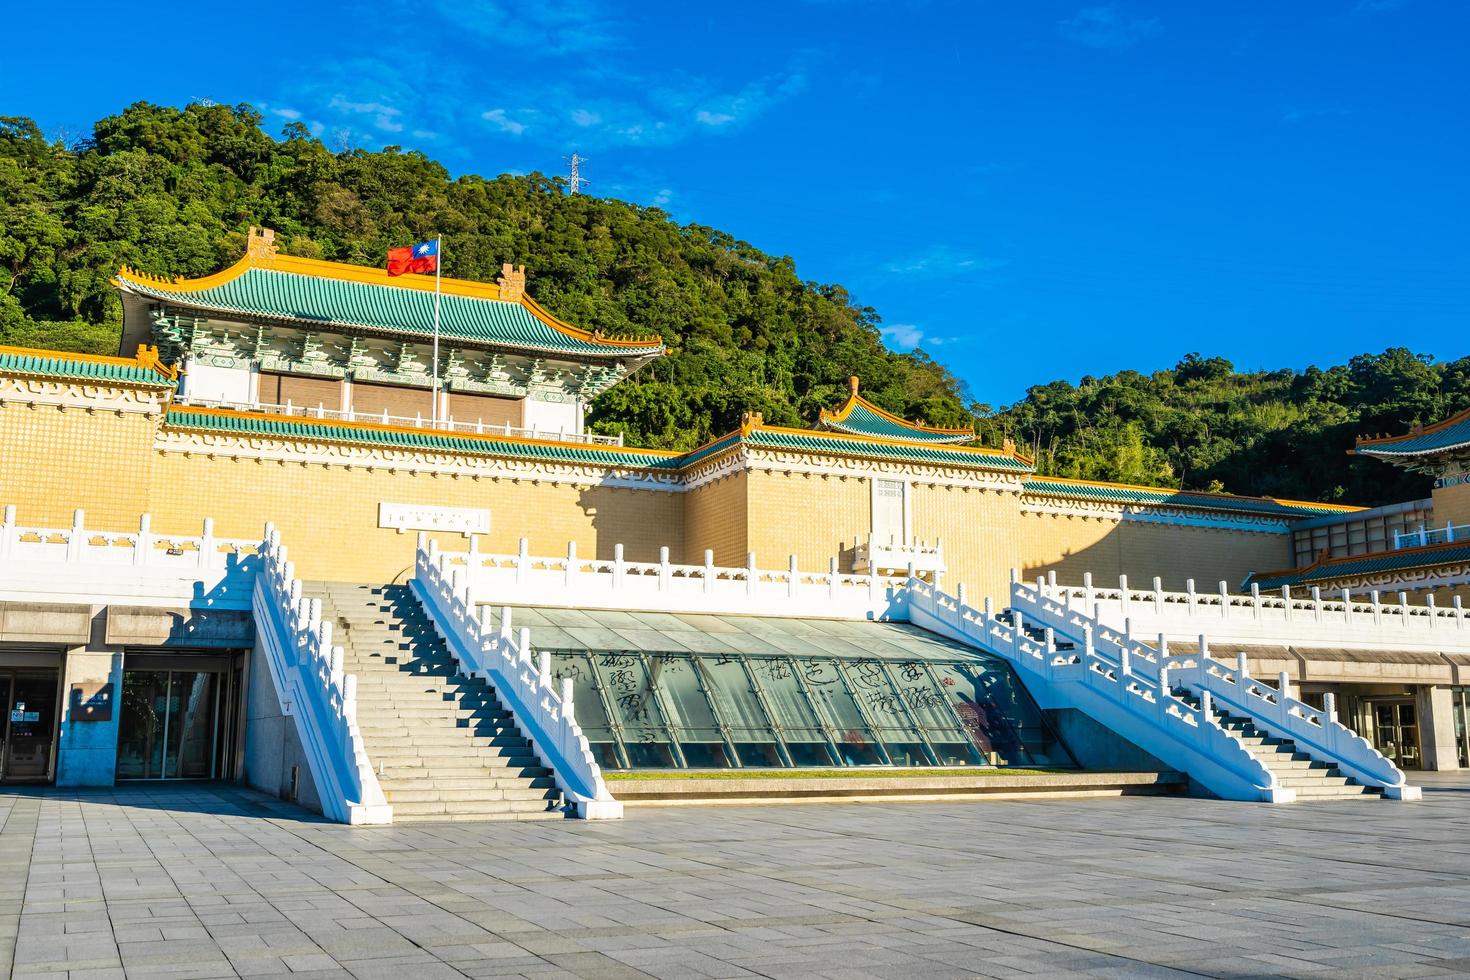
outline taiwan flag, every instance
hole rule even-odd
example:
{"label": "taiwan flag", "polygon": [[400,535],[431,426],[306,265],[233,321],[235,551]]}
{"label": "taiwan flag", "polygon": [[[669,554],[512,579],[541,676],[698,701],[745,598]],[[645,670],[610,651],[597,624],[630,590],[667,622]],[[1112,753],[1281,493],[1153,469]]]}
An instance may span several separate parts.
{"label": "taiwan flag", "polygon": [[439,243],[437,239],[407,247],[389,249],[387,253],[387,272],[390,277],[411,273],[426,273],[435,272],[438,267]]}

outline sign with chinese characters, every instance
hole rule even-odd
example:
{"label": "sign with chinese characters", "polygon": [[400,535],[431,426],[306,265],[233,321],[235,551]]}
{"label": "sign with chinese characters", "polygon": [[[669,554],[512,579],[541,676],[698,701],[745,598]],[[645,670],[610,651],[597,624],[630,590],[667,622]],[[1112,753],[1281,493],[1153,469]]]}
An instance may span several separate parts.
{"label": "sign with chinese characters", "polygon": [[410,530],[418,530],[457,533],[469,535],[488,533],[490,529],[490,513],[489,509],[451,507],[415,504],[380,502],[378,527],[396,529],[401,533]]}
{"label": "sign with chinese characters", "polygon": [[71,698],[69,718],[72,722],[100,722],[111,721],[113,716],[113,683],[77,683],[72,685],[70,694]]}

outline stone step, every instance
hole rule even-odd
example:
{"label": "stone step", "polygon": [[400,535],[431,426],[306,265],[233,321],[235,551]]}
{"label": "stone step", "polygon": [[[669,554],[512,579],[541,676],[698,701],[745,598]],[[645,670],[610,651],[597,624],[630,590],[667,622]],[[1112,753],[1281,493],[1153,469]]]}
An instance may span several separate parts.
{"label": "stone step", "polygon": [[465,823],[510,821],[523,822],[543,820],[561,820],[567,818],[560,810],[540,811],[515,811],[487,813],[411,813],[400,815],[395,807],[394,818],[395,823],[414,824],[437,823]]}
{"label": "stone step", "polygon": [[408,801],[393,804],[394,818],[430,814],[452,814],[484,816],[501,813],[531,813],[546,812],[546,802],[542,800],[457,801],[432,800],[428,801]]}
{"label": "stone step", "polygon": [[1298,799],[1374,798],[1378,798],[1381,794],[1372,788],[1354,784],[1344,786],[1308,786],[1295,788]]}
{"label": "stone step", "polygon": [[424,778],[483,778],[487,773],[497,775],[507,772],[544,769],[539,759],[530,755],[463,758],[428,769],[415,761],[390,764],[385,760],[372,759],[373,765],[379,772],[379,779]]}
{"label": "stone step", "polygon": [[446,803],[551,801],[559,798],[560,794],[555,788],[540,788],[511,785],[470,788],[449,788],[409,789],[383,786],[385,799],[396,807],[400,802],[442,802]]}
{"label": "stone step", "polygon": [[404,766],[416,764],[431,766],[444,765],[473,759],[480,760],[499,758],[525,758],[531,755],[529,745],[522,739],[515,743],[492,746],[423,746],[382,744],[371,748],[369,756],[374,765],[395,765]]}
{"label": "stone step", "polygon": [[494,788],[556,789],[555,779],[550,774],[534,775],[535,769],[519,770],[502,770],[500,775],[490,771],[484,776],[472,777],[409,775],[397,777],[379,777],[380,786],[386,791],[390,788],[395,791],[432,790],[450,790]]}
{"label": "stone step", "polygon": [[516,747],[528,749],[530,742],[523,735],[503,734],[486,736],[467,734],[462,735],[433,733],[416,734],[406,739],[378,738],[364,731],[363,736],[374,758],[388,759],[411,749],[419,756],[426,757],[471,749]]}
{"label": "stone step", "polygon": [[419,726],[384,724],[367,724],[359,720],[359,726],[364,738],[377,741],[400,740],[410,740],[430,736],[458,741],[462,737],[492,737],[500,735],[523,735],[518,726],[511,724],[481,725],[460,727],[435,725]]}

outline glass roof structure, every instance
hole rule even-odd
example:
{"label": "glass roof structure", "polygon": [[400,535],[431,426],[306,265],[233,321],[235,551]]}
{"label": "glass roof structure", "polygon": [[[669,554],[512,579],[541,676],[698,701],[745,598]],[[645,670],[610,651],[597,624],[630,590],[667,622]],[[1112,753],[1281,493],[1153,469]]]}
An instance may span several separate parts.
{"label": "glass roof structure", "polygon": [[577,718],[600,764],[607,769],[988,766],[1075,765],[1071,757],[1005,661],[902,623],[536,608],[513,609],[512,626],[530,628],[533,649],[551,652],[554,675],[572,679]]}

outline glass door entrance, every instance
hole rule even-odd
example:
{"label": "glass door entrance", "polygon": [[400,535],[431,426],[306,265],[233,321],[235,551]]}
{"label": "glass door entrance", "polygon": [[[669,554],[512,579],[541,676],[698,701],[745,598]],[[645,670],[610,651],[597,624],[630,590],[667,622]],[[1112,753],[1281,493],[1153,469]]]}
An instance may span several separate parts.
{"label": "glass door entrance", "polygon": [[1416,707],[1413,699],[1374,700],[1364,701],[1364,712],[1371,741],[1380,752],[1400,768],[1417,769],[1421,767],[1420,746]]}
{"label": "glass door entrance", "polygon": [[221,769],[227,735],[227,724],[234,713],[224,708],[230,674],[220,671],[166,670],[125,670],[123,676],[117,770],[117,779],[213,779],[227,775]]}
{"label": "glass door entrance", "polygon": [[0,728],[0,782],[41,782],[52,778],[51,766],[56,734],[56,712],[58,673],[54,670],[0,670],[0,703],[5,709],[4,723]]}

